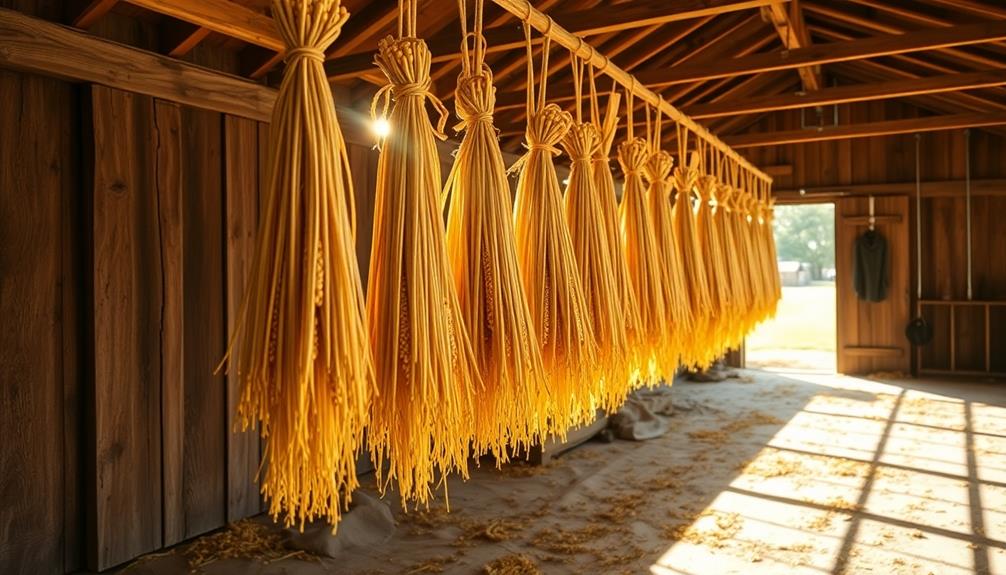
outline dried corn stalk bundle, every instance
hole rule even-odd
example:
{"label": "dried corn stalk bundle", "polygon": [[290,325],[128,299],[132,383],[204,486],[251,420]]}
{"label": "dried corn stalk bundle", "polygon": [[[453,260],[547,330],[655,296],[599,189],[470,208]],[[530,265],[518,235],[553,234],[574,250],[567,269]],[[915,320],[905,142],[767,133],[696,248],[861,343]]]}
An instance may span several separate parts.
{"label": "dried corn stalk bundle", "polygon": [[334,42],[348,16],[338,0],[273,0],[272,13],[287,49],[287,65],[272,115],[265,205],[246,293],[226,360],[239,376],[242,385],[238,413],[245,429],[259,422],[265,443],[264,472],[261,488],[274,518],[283,513],[286,525],[324,517],[334,526],[356,485],[355,462],[374,389],[374,378],[364,321],[364,302],[354,243],[352,189],[346,151],[323,66],[325,50]]}
{"label": "dried corn stalk bundle", "polygon": [[698,194],[697,185],[700,174],[697,168],[696,156],[687,154],[687,132],[678,127],[679,164],[674,171],[674,196],[673,215],[676,245],[680,256],[682,274],[687,279],[686,286],[692,318],[692,336],[683,349],[686,364],[695,367],[701,367],[710,364],[715,358],[714,348],[715,343],[712,339],[712,326],[715,319],[704,262],[707,257],[702,248],[696,223],[695,204]]}
{"label": "dried corn stalk bundle", "polygon": [[643,176],[647,183],[646,201],[653,228],[660,263],[662,295],[667,319],[669,323],[666,346],[664,350],[666,364],[680,364],[683,358],[682,352],[685,344],[692,340],[692,319],[685,278],[682,268],[681,257],[675,241],[671,209],[671,194],[673,187],[670,179],[673,162],[671,155],[660,149],[662,117],[659,113],[655,123],[649,122],[649,112],[647,118],[650,152],[643,171]]}
{"label": "dried corn stalk bundle", "polygon": [[[376,116],[377,103],[383,97],[386,116],[389,96],[395,100],[388,118],[391,129],[381,146],[378,167],[372,249],[368,287],[367,313],[379,394],[374,400],[368,441],[382,487],[396,480],[404,507],[410,501],[427,505],[431,482],[440,474],[456,472],[467,478],[467,461],[473,433],[473,394],[481,382],[450,272],[439,198],[441,181],[435,136],[441,136],[447,112],[429,91],[431,55],[425,42],[416,37],[416,0],[400,0],[398,37],[380,40],[375,60],[390,82],[376,94],[371,114]],[[435,133],[425,106],[429,99],[440,111],[440,122]],[[385,473],[382,463],[386,457],[388,465]]]}
{"label": "dried corn stalk bundle", "polygon": [[640,342],[641,320],[634,290],[630,280],[626,257],[623,251],[614,180],[610,165],[610,155],[619,120],[618,113],[620,94],[613,89],[609,96],[605,116],[601,118],[592,68],[590,68],[592,115],[592,120],[598,131],[598,145],[594,147],[592,155],[592,176],[597,192],[609,253],[611,257],[612,277],[620,304],[629,348],[630,378],[628,385],[633,388],[641,384],[644,350]]}
{"label": "dried corn stalk bundle", "polygon": [[661,264],[652,223],[646,208],[645,192],[642,174],[649,156],[649,145],[645,139],[634,137],[632,116],[633,104],[633,93],[628,90],[626,100],[627,120],[627,140],[619,146],[619,160],[624,176],[623,196],[620,206],[620,214],[623,250],[626,258],[629,276],[640,312],[641,326],[639,338],[647,363],[643,377],[649,382],[660,376],[671,379],[677,367],[677,362],[668,362],[668,328],[667,313],[663,293]]}
{"label": "dried corn stalk bundle", "polygon": [[475,450],[479,455],[491,451],[499,465],[507,460],[509,447],[527,448],[541,440],[547,423],[545,407],[548,397],[541,355],[521,281],[511,217],[511,196],[504,163],[492,117],[495,100],[492,72],[484,65],[484,38],[482,34],[482,0],[475,1],[474,49],[469,49],[465,0],[460,0],[459,7],[462,25],[462,71],[458,79],[455,101],[457,115],[465,132],[445,189],[451,195],[447,228],[447,247],[462,314],[485,387],[475,395]]}
{"label": "dried corn stalk bundle", "polygon": [[[518,256],[523,284],[542,353],[551,393],[550,412],[554,429],[562,434],[569,427],[593,420],[595,409],[591,396],[592,388],[600,373],[596,366],[596,349],[570,235],[563,212],[562,199],[553,158],[560,151],[555,147],[571,128],[572,116],[554,104],[545,104],[544,80],[535,98],[533,60],[529,25],[524,22],[528,57],[526,153],[511,167],[511,171],[519,171],[514,218]],[[542,75],[547,71],[550,40],[546,35],[543,46]]]}
{"label": "dried corn stalk bundle", "polygon": [[594,394],[600,407],[609,412],[615,412],[624,401],[630,389],[631,358],[619,294],[612,268],[612,260],[600,203],[592,172],[592,155],[600,143],[597,127],[592,123],[583,121],[581,89],[584,63],[574,55],[572,61],[576,96],[576,121],[563,139],[562,145],[570,159],[571,170],[565,193],[565,213],[595,340],[598,346],[597,362],[601,371]]}

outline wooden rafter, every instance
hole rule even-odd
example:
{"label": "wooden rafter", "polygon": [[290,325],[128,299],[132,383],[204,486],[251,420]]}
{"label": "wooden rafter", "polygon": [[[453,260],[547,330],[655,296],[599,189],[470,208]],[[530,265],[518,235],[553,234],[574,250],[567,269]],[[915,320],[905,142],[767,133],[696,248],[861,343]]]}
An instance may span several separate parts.
{"label": "wooden rafter", "polygon": [[[877,33],[898,35],[906,33],[906,29],[901,27],[883,23],[874,19],[858,16],[848,10],[837,10],[830,6],[808,3],[805,10],[824,17],[829,23],[842,22],[857,27],[870,33]],[[940,51],[947,56],[953,57],[961,61],[982,66],[999,66],[1003,61],[970,52],[959,48],[949,47]],[[945,22],[939,26],[948,27],[950,23]]]}
{"label": "wooden rafter", "polygon": [[742,148],[790,144],[911,133],[1001,125],[1006,124],[1006,113],[971,113],[884,121],[845,125],[831,128],[790,130],[744,134],[722,137],[725,143],[734,148]]}
{"label": "wooden rafter", "polygon": [[[804,22],[800,0],[792,0],[788,7],[781,3],[773,3],[761,8],[762,17],[772,24],[787,50],[807,48],[811,45],[811,39]],[[809,92],[819,90],[822,86],[820,66],[815,65],[801,67],[797,69],[803,83],[804,91]]]}
{"label": "wooden rafter", "polygon": [[[598,18],[596,13],[580,10],[554,15],[553,19],[575,34],[581,36],[589,36],[644,27],[716,14],[755,8],[778,0],[652,0],[648,2],[632,4],[618,10],[613,10],[603,18]],[[350,78],[362,71],[373,67],[374,51],[366,51],[328,62],[326,68],[331,80]],[[487,53],[520,49],[525,42],[522,30],[514,25],[486,29]],[[454,31],[431,38],[428,43],[434,62],[443,62],[457,57],[459,49],[459,36]]]}
{"label": "wooden rafter", "polygon": [[1006,21],[996,21],[949,28],[927,29],[900,35],[881,35],[845,42],[836,42],[779,53],[758,54],[722,62],[714,66],[706,64],[688,64],[665,70],[653,70],[639,73],[638,79],[648,85],[666,85],[738,75],[797,68],[804,66],[871,58],[964,45],[995,41],[1006,39]]}
{"label": "wooden rafter", "polygon": [[985,4],[971,0],[931,0],[931,2],[945,6],[953,10],[967,12],[975,16],[989,18],[1002,19],[1006,19],[1006,7]]}
{"label": "wooden rafter", "polygon": [[173,25],[162,25],[162,31],[160,35],[161,52],[173,57],[181,57],[188,53],[213,32],[209,28],[185,23],[177,23]]}
{"label": "wooden rafter", "polygon": [[85,29],[89,28],[112,9],[119,0],[91,0],[72,20],[72,25],[78,28]]}
{"label": "wooden rafter", "polygon": [[282,51],[286,48],[271,18],[230,0],[126,0],[131,4],[162,14],[170,16],[249,43],[276,51]]}
{"label": "wooden rafter", "polygon": [[698,119],[764,112],[865,101],[896,98],[927,94],[941,93],[1006,85],[1006,67],[995,70],[882,82],[870,84],[858,84],[824,89],[814,93],[761,97],[716,103],[702,104],[684,107],[683,111]]}
{"label": "wooden rafter", "polygon": [[[889,79],[897,78],[912,79],[923,77],[918,74],[907,70],[901,66],[894,66],[875,60],[862,59],[846,63],[861,68],[871,70]],[[906,53],[893,56],[894,60],[919,67],[938,74],[950,74],[958,72],[959,68],[943,65],[931,58],[921,58]],[[952,94],[948,94],[944,97],[963,102],[970,102],[971,109],[990,110],[1006,110],[1006,105],[977,95],[965,92],[958,92]],[[815,34],[843,41],[854,41],[854,37],[824,28],[813,28]],[[940,95],[932,97],[941,98],[945,96]]]}

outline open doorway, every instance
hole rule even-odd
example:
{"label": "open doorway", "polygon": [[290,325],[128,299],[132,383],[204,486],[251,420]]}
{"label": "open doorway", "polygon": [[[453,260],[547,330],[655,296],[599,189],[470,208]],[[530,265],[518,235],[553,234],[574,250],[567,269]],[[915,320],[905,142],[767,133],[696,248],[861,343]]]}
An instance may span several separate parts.
{"label": "open doorway", "polygon": [[835,207],[833,203],[782,205],[775,208],[774,229],[783,294],[775,317],[762,323],[747,338],[745,344],[745,363],[747,367],[782,371],[831,372],[836,371],[836,287],[835,244]]}

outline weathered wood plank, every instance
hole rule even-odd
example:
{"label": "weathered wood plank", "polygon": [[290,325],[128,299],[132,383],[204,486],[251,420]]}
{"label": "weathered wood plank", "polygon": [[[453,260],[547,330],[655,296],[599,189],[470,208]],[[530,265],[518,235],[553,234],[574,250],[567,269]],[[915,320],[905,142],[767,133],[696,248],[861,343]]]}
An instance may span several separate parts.
{"label": "weathered wood plank", "polygon": [[94,134],[93,250],[94,452],[90,454],[95,470],[95,492],[89,495],[96,506],[88,528],[95,542],[89,560],[91,569],[105,569],[162,546],[160,379],[161,375],[162,275],[158,246],[157,197],[150,192],[151,157],[150,126],[153,104],[150,98],[96,85],[92,90]]}
{"label": "weathered wood plank", "polygon": [[98,38],[71,28],[21,14],[12,10],[0,9],[0,36],[4,39],[0,49],[0,67],[12,68],[67,79],[90,82],[197,107],[260,120],[268,120],[275,100],[275,90],[243,79],[156,54]]}
{"label": "weathered wood plank", "polygon": [[185,539],[184,500],[182,474],[184,455],[185,415],[184,381],[185,377],[183,309],[184,305],[183,232],[184,212],[182,198],[182,168],[181,113],[177,105],[157,99],[154,103],[154,117],[150,128],[154,140],[155,160],[153,177],[154,187],[151,191],[157,198],[160,235],[159,254],[163,269],[163,300],[161,351],[161,396],[163,464],[164,545],[172,545]]}
{"label": "weathered wood plank", "polygon": [[69,87],[44,78],[0,72],[0,120],[8,144],[0,147],[0,313],[4,327],[0,331],[0,482],[0,571],[15,574],[62,574],[64,570],[64,507],[63,399],[64,395],[62,301],[62,219],[65,173],[70,159],[57,124],[70,121],[71,100]]}
{"label": "weathered wood plank", "polygon": [[[227,334],[232,333],[240,311],[246,282],[251,268],[258,214],[258,125],[254,121],[228,116],[224,119],[226,250],[226,282]],[[227,481],[228,485],[227,520],[231,521],[257,514],[260,510],[260,498],[255,479],[260,461],[258,428],[242,431],[235,415],[240,397],[241,383],[236,373],[230,371],[227,375]]]}
{"label": "weathered wood plank", "polygon": [[185,216],[183,228],[184,303],[183,307],[185,372],[184,379],[185,424],[183,470],[183,492],[185,512],[185,537],[189,538],[223,526],[226,521],[227,497],[226,478],[227,462],[226,439],[226,382],[224,377],[213,373],[224,354],[226,315],[224,296],[224,233],[221,117],[217,112],[182,108],[182,203]]}

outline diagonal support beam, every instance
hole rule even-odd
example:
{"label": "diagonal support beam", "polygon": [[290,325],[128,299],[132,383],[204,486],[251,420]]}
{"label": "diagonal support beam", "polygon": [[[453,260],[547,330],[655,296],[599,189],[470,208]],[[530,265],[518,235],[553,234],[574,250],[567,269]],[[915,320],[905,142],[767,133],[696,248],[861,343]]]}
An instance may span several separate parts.
{"label": "diagonal support beam", "polygon": [[[560,13],[552,17],[556,23],[560,23],[573,34],[584,37],[639,28],[742,10],[758,8],[781,0],[652,0],[627,5],[616,10],[611,10],[599,17],[599,11],[595,10]],[[367,51],[332,60],[326,66],[330,80],[351,78],[360,72],[373,68],[375,51]],[[487,53],[521,49],[525,41],[521,27],[510,24],[486,29]],[[448,61],[459,57],[460,39],[456,29],[434,36],[428,43],[434,63]]]}
{"label": "diagonal support beam", "polygon": [[656,69],[640,72],[637,76],[638,80],[649,86],[660,86],[778,70],[792,69],[807,66],[872,58],[965,45],[1006,40],[1006,21],[991,21],[975,24],[947,28],[927,29],[900,35],[883,35],[849,41],[814,45],[813,47],[774,53],[759,54],[725,61],[717,65],[699,64],[688,64],[662,70]]}
{"label": "diagonal support beam", "polygon": [[[776,30],[784,46],[788,50],[811,47],[811,39],[805,24],[799,0],[790,0],[789,9],[781,2],[776,2],[761,8],[761,12],[763,19],[771,23]],[[822,86],[820,66],[815,65],[801,67],[797,69],[802,81],[804,90],[808,92],[819,90]]]}
{"label": "diagonal support beam", "polygon": [[832,140],[882,136],[911,133],[1002,125],[1006,124],[1006,112],[1002,113],[971,113],[854,124],[830,128],[793,130],[744,134],[723,137],[723,142],[734,148],[744,148],[770,146]]}
{"label": "diagonal support beam", "polygon": [[992,87],[1006,85],[1006,67],[990,71],[944,75],[905,80],[896,80],[871,84],[858,84],[824,89],[813,93],[751,98],[745,100],[696,105],[683,108],[683,112],[696,119],[720,117],[819,106],[834,105],[853,102],[878,100]]}

